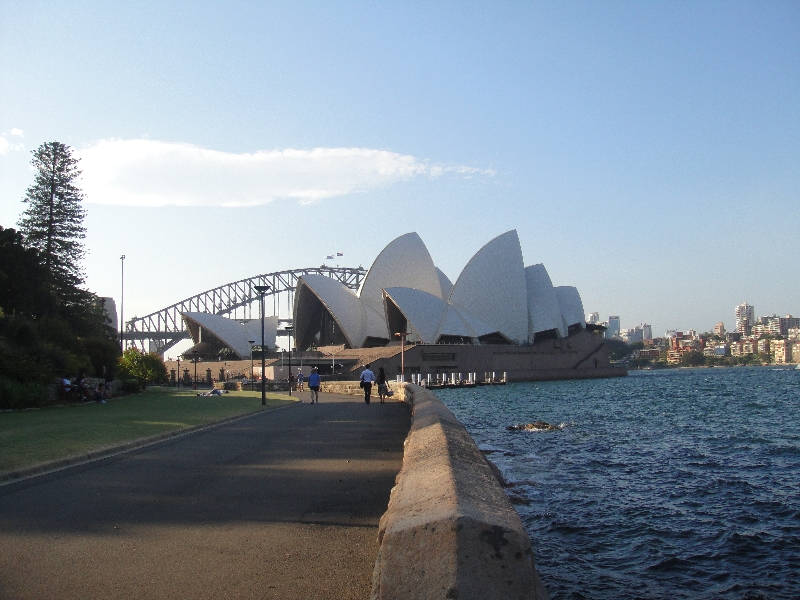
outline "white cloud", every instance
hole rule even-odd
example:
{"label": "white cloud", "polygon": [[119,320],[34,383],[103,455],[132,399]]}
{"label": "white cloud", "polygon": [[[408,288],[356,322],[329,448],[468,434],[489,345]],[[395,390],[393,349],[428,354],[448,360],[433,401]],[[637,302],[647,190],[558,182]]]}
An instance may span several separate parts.
{"label": "white cloud", "polygon": [[24,149],[24,145],[22,143],[16,144],[11,143],[4,137],[0,136],[0,155],[4,155],[11,151],[20,151]]}
{"label": "white cloud", "polygon": [[10,132],[11,135],[19,136],[20,137],[24,137],[24,135],[23,130],[17,128],[13,128]]}
{"label": "white cloud", "polygon": [[291,198],[303,203],[310,203],[341,195],[373,189],[424,175],[435,177],[445,173],[494,175],[494,171],[460,166],[432,165],[413,156],[380,150],[360,148],[319,148],[311,150],[290,149],[242,154],[220,152],[186,144],[139,139],[135,140],[104,140],[75,153],[81,159],[82,183],[87,202],[104,204],[146,206],[180,205],[187,206],[251,206],[263,204],[279,198]]}

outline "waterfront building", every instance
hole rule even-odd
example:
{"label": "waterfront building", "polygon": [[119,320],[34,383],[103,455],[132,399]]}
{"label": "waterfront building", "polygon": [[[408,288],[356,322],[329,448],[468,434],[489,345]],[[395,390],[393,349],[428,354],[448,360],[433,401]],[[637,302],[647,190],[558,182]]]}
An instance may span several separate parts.
{"label": "waterfront building", "polygon": [[755,318],[754,307],[745,302],[739,305],[734,309],[736,320],[736,331],[740,333],[749,334],[749,328],[754,324]]}
{"label": "waterfront building", "polygon": [[676,349],[672,349],[667,352],[667,364],[680,364],[683,354],[681,350]]}
{"label": "waterfront building", "polygon": [[342,283],[321,275],[303,275],[298,280],[294,300],[294,319],[297,347],[301,349],[330,345],[343,345],[347,348],[366,348],[387,346],[401,335],[409,342],[424,344],[526,345],[544,340],[566,338],[585,329],[583,305],[577,289],[570,286],[554,286],[543,264],[525,267],[517,232],[512,230],[497,237],[482,247],[468,262],[454,284],[435,265],[424,243],[416,233],[405,234],[394,240],[377,256],[356,294]]}
{"label": "waterfront building", "polygon": [[791,314],[779,319],[780,329],[780,335],[784,336],[788,335],[790,329],[800,328],[800,318],[795,318]]}
{"label": "waterfront building", "polygon": [[769,339],[762,339],[757,341],[757,353],[763,355],[770,354],[770,348],[771,344]]}
{"label": "waterfront building", "polygon": [[754,354],[758,354],[758,340],[754,339],[745,339],[742,344],[742,354],[747,355]]}
{"label": "waterfront building", "polygon": [[792,360],[795,362],[800,363],[800,341],[792,342],[791,346]]}
{"label": "waterfront building", "polygon": [[742,342],[734,342],[730,344],[730,352],[732,356],[741,356],[744,354],[743,350],[743,346]]}
{"label": "waterfront building", "polygon": [[793,340],[800,340],[800,327],[795,326],[797,327],[792,327],[787,329],[787,335],[788,339]]}
{"label": "waterfront building", "polygon": [[792,361],[792,344],[786,340],[773,340],[770,345],[770,353],[772,354],[773,362],[776,364],[784,364]]}
{"label": "waterfront building", "polygon": [[[182,355],[190,358],[197,353],[198,358],[205,360],[213,360],[220,356],[225,356],[232,360],[241,360],[249,358],[252,352],[252,346],[261,346],[261,319],[239,321],[210,313],[196,312],[186,312],[181,314],[194,345]],[[265,317],[265,352],[275,349],[278,321],[278,316]],[[257,342],[251,345],[250,341]]]}

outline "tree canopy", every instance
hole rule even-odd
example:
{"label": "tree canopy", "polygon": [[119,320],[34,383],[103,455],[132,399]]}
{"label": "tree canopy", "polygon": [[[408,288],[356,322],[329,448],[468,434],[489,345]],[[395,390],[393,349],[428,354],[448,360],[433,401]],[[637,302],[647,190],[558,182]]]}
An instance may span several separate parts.
{"label": "tree canopy", "polygon": [[167,372],[166,367],[161,356],[156,353],[143,353],[135,348],[128,348],[123,354],[119,361],[122,378],[127,378],[136,379],[142,388],[146,387],[149,383],[161,383],[165,381],[167,377]]}
{"label": "tree canopy", "polygon": [[118,362],[119,350],[116,335],[96,295],[80,287],[83,282],[81,260],[85,252],[81,241],[84,237],[82,195],[75,183],[80,173],[70,148],[58,142],[41,145],[33,154],[35,180],[22,201],[28,205],[19,222],[19,230],[0,227],[0,384],[7,386],[14,384],[30,384],[47,385],[54,377],[83,372],[99,376]]}
{"label": "tree canopy", "polygon": [[78,160],[73,157],[71,148],[60,142],[49,142],[41,145],[33,154],[31,163],[35,171],[34,184],[27,189],[23,202],[28,205],[18,224],[28,246],[38,251],[51,278],[51,283],[58,292],[84,283],[84,276],[81,262],[85,252],[82,241],[85,236],[83,222],[85,211],[82,206],[83,192],[77,187],[76,182],[81,173],[78,169]]}

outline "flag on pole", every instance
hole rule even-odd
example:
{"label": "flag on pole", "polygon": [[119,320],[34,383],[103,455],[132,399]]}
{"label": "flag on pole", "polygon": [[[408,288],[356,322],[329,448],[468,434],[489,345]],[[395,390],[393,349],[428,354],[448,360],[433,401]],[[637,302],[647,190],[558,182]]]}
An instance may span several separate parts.
{"label": "flag on pole", "polygon": [[334,256],[332,255],[328,255],[326,258],[326,260],[333,260],[334,258]]}

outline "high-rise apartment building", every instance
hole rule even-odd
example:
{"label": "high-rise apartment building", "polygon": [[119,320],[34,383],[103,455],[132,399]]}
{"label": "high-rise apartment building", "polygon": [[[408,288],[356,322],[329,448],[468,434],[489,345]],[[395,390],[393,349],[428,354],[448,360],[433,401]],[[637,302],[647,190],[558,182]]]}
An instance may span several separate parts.
{"label": "high-rise apartment building", "polygon": [[619,337],[620,331],[620,316],[609,316],[608,323],[608,328],[605,335],[606,338],[615,338]]}
{"label": "high-rise apartment building", "polygon": [[754,324],[755,320],[754,311],[754,307],[745,302],[739,305],[735,308],[736,326],[736,331],[740,333],[748,333],[748,329]]}
{"label": "high-rise apartment building", "polygon": [[714,332],[716,336],[724,337],[726,333],[725,328],[723,322],[718,322],[714,328]]}
{"label": "high-rise apartment building", "polygon": [[642,324],[641,326],[643,339],[646,340],[652,340],[652,326],[648,324]]}
{"label": "high-rise apartment building", "polygon": [[591,313],[586,316],[586,320],[587,324],[599,324],[600,320],[600,317],[599,312],[594,312],[592,313]]}

